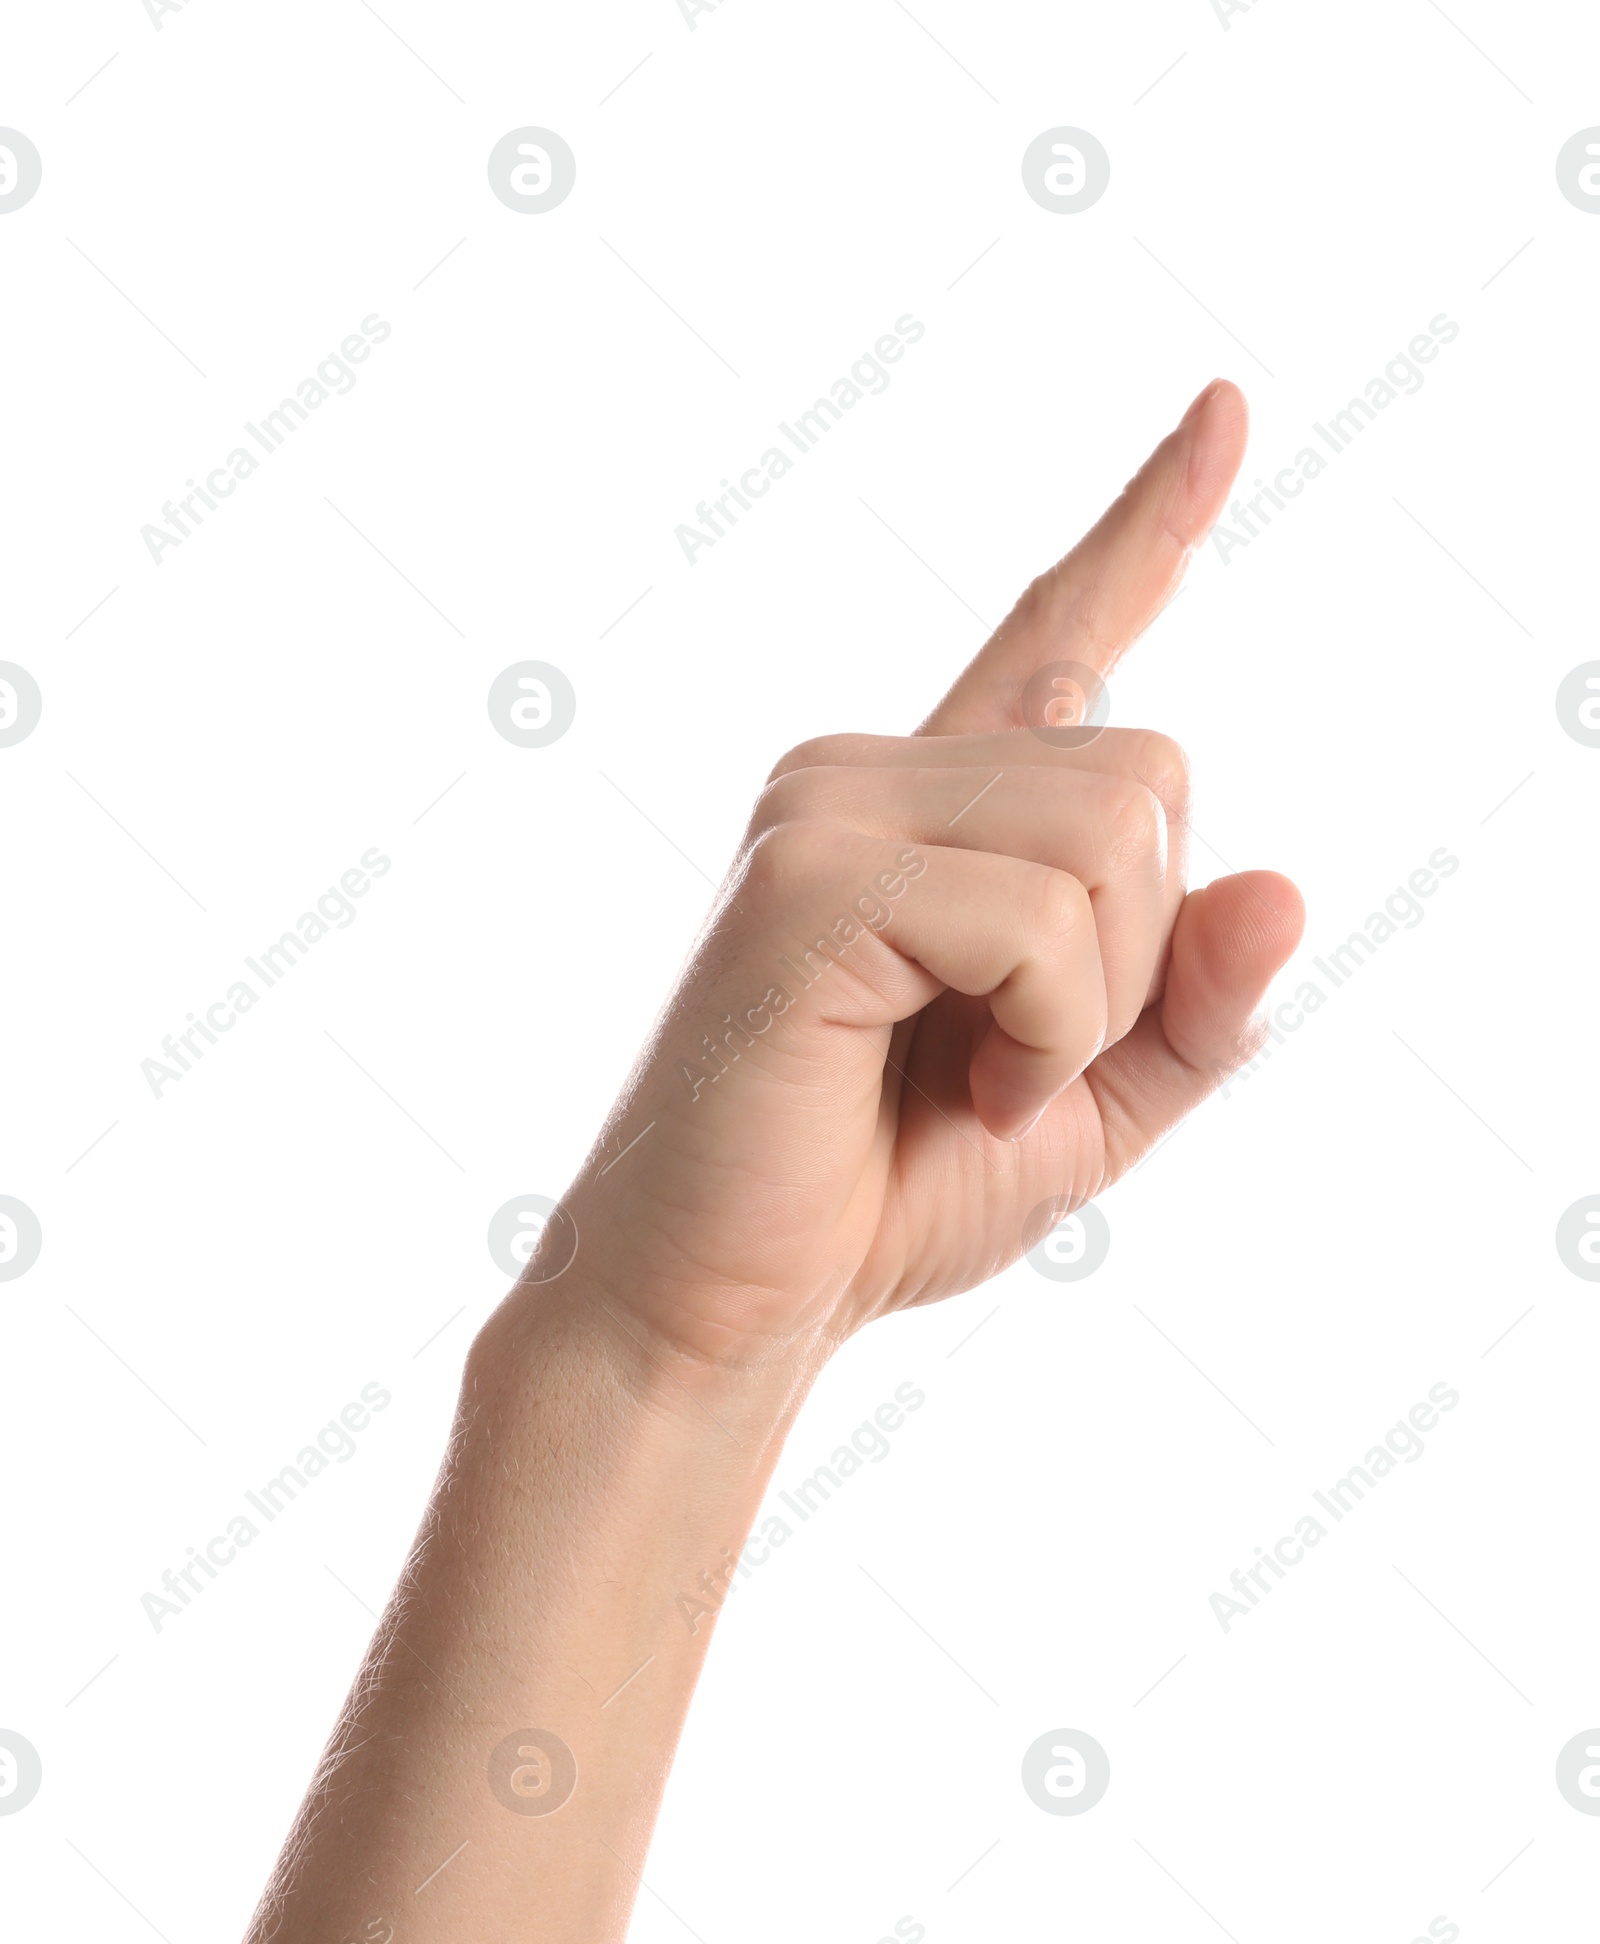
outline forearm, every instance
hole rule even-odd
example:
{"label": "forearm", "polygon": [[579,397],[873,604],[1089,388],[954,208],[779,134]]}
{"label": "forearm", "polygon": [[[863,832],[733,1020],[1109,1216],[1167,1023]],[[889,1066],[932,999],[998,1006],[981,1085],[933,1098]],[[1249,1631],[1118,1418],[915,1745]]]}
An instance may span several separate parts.
{"label": "forearm", "polygon": [[[709,1372],[651,1344],[598,1293],[553,1287],[515,1292],[472,1348],[450,1449],[413,1554],[370,1649],[250,1936],[330,1944],[394,1932],[407,1940],[524,1938],[531,1929],[587,1944],[622,1938],[672,1755],[711,1631],[711,1611],[748,1531],[787,1428],[814,1372],[805,1356],[755,1374]],[[572,1752],[577,1782],[558,1808],[569,1774],[560,1744]]]}

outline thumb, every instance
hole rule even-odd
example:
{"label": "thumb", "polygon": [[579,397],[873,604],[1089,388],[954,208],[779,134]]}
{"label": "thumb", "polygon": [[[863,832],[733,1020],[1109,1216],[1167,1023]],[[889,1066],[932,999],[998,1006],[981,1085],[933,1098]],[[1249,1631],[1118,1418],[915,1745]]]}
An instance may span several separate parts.
{"label": "thumb", "polygon": [[1304,904],[1294,883],[1274,872],[1257,871],[1224,878],[1188,895],[1176,919],[1162,999],[1147,1009],[1130,1033],[1088,1067],[1085,1077],[1099,1106],[1105,1131],[1107,1179],[1118,1177],[1253,1054],[1267,1036],[1267,1027],[1253,1017],[1273,978],[1298,945],[1304,926]]}

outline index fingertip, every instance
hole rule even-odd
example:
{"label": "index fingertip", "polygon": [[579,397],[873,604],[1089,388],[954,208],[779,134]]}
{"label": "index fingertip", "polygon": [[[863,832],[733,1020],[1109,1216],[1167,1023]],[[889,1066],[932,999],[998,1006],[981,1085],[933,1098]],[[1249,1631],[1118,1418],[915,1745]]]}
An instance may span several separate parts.
{"label": "index fingertip", "polygon": [[1228,491],[1242,463],[1248,439],[1250,410],[1242,391],[1228,379],[1216,379],[1200,393],[1179,425],[1189,436],[1186,489],[1191,517],[1202,531],[1209,528],[1219,516]]}

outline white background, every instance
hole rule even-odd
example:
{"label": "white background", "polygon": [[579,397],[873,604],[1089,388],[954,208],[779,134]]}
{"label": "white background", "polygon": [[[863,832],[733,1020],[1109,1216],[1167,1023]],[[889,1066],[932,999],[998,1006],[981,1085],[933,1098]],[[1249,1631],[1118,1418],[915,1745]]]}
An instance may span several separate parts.
{"label": "white background", "polygon": [[[504,1288],[484,1232],[507,1198],[564,1188],[676,969],[767,766],[808,734],[910,728],[1029,578],[1076,537],[1208,378],[1235,376],[1255,412],[1247,479],[1279,469],[1440,312],[1460,336],[1271,529],[1224,563],[1212,549],[1115,684],[1114,718],[1168,729],[1195,757],[1197,865],[1287,869],[1311,911],[1286,994],[1442,845],[1460,870],[1300,1032],[1105,1201],[1113,1249],[1093,1279],[1063,1287],[1030,1270],[868,1332],[826,1374],[777,1473],[792,1486],[907,1380],[927,1404],[728,1605],[669,1792],[633,1935],[726,1944],[875,1940],[911,1913],[934,1939],[1410,1940],[1446,1914],[1469,1940],[1572,1936],[1591,1904],[1600,1829],[1556,1791],[1556,1751],[1599,1721],[1594,1408],[1600,1293],[1557,1259],[1556,1219],[1600,1184],[1593,1134],[1593,835],[1600,755],[1561,732],[1555,688],[1595,647],[1594,325],[1600,224],[1558,194],[1556,151],[1599,117],[1600,21],[1580,8],[1263,1],[1221,23],[1210,0],[1120,6],[731,0],[687,24],[675,0],[580,8],[195,0],[154,26],[141,0],[11,10],[0,32],[0,118],[39,146],[43,188],[3,220],[5,637],[45,696],[39,729],[0,756],[7,952],[1,1188],[38,1212],[43,1254],[0,1292],[7,1539],[1,1722],[41,1751],[42,1792],[0,1828],[9,1930],[28,1938],[224,1939],[242,1930],[412,1533],[441,1449],[463,1349]],[[673,529],[907,312],[927,334],[813,454],[691,568]],[[374,844],[393,870],[195,1071],[154,1098],[139,1067]],[[1461,1404],[1271,1597],[1224,1635],[1207,1602],[1439,1381]],[[289,443],[157,568],[139,532],[374,311],[393,334]],[[370,1381],[394,1398],[338,1464],[158,1634],[139,1602]],[[575,193],[547,215],[514,215],[488,192],[491,145],[526,123],[559,130],[579,162]],[[1112,156],[1111,189],[1092,211],[1051,215],[1023,193],[1021,152],[1057,124],[1090,128]],[[1067,1725],[1105,1744],[1113,1784],[1090,1815],[1043,1816],[1019,1784],[1022,1750]],[[526,657],[557,663],[578,690],[576,727],[533,753],[493,733],[488,683]]]}

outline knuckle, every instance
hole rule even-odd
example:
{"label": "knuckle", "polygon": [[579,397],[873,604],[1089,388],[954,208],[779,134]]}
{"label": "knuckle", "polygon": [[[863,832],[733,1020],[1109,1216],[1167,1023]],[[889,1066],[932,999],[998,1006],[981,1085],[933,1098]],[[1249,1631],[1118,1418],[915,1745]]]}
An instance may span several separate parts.
{"label": "knuckle", "polygon": [[1066,872],[1047,867],[1040,867],[1034,885],[1035,923],[1041,943],[1047,947],[1065,942],[1093,922],[1092,906],[1088,892],[1080,880]]}
{"label": "knuckle", "polygon": [[1071,556],[1067,555],[1041,571],[1029,581],[1016,601],[1011,615],[1006,618],[1011,625],[1030,627],[1059,620],[1070,605],[1072,592],[1067,571]]}
{"label": "knuckle", "polygon": [[772,768],[767,779],[769,784],[792,772],[804,769],[848,764],[859,756],[864,745],[872,739],[862,734],[841,733],[808,739],[785,753]]}
{"label": "knuckle", "polygon": [[1153,790],[1142,783],[1116,779],[1110,783],[1103,796],[1102,811],[1103,844],[1106,860],[1110,865],[1138,862],[1164,847],[1166,835],[1166,815],[1162,804]]}
{"label": "knuckle", "polygon": [[1141,731],[1133,755],[1133,773],[1155,796],[1165,811],[1181,816],[1186,814],[1191,792],[1191,767],[1187,752],[1172,738],[1158,731]]}
{"label": "knuckle", "polygon": [[836,873],[844,834],[841,826],[823,819],[800,817],[775,824],[763,830],[748,849],[742,874],[742,888],[762,903],[785,905],[813,894]]}
{"label": "knuckle", "polygon": [[749,825],[752,835],[815,817],[835,800],[838,780],[833,770],[819,766],[806,766],[786,770],[774,775],[763,790],[752,811]]}

